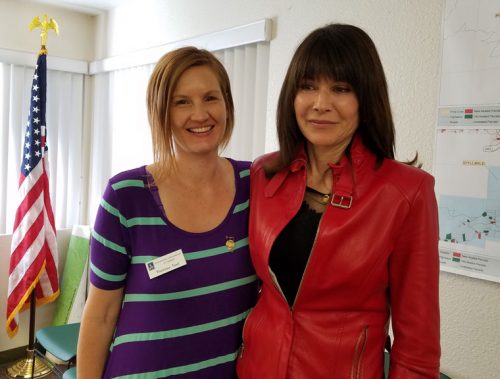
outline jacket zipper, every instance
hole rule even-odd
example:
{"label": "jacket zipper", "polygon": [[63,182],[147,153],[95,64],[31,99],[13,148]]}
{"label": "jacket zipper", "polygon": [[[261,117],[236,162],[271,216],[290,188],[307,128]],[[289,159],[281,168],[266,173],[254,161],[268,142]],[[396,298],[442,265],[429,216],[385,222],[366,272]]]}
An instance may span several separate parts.
{"label": "jacket zipper", "polygon": [[[315,236],[306,265],[304,269],[294,301],[291,308],[292,316],[293,318],[293,310],[300,292],[306,271],[308,267],[309,263],[310,260],[315,247],[319,232],[323,218],[329,207],[329,203],[328,203],[325,208],[324,212],[322,214],[319,222],[318,225]],[[337,180],[334,172],[332,172],[333,182],[332,188],[335,188],[335,184]],[[305,193],[305,188],[304,191]]]}
{"label": "jacket zipper", "polygon": [[[268,268],[271,279],[275,287],[280,294],[281,294],[282,298],[288,306],[288,302],[282,290],[274,273],[271,269],[269,265],[269,256],[268,258]],[[294,214],[296,214],[299,210],[301,206],[302,202],[299,202],[299,205],[297,209]],[[305,187],[304,187],[302,195],[302,201],[303,201],[305,193]],[[292,308],[290,308],[292,314],[293,309],[293,306],[295,304],[295,300],[294,299],[294,303],[292,306]],[[316,236],[314,241],[314,243],[317,237],[317,233],[316,231]],[[309,261],[309,258],[306,264],[306,268]],[[299,288],[300,290],[300,287],[301,283],[300,283]],[[292,315],[292,319],[293,317],[293,313]],[[281,229],[280,234],[282,231]],[[302,278],[301,281],[302,283]]]}
{"label": "jacket zipper", "polygon": [[239,350],[238,356],[239,354],[239,359],[242,359],[243,357],[244,350],[245,346],[244,347],[244,342],[242,342],[240,347]]}
{"label": "jacket zipper", "polygon": [[269,273],[271,277],[272,281],[275,286],[275,287],[281,295],[285,301],[286,303],[286,298],[277,280],[276,276],[269,266]]}
{"label": "jacket zipper", "polygon": [[291,308],[291,312],[293,313],[294,308],[301,289],[305,274],[308,267],[309,263],[310,260],[318,237],[319,231],[323,217],[327,210],[328,204],[321,216],[316,232],[312,247],[303,272],[295,298]]}
{"label": "jacket zipper", "polygon": [[360,379],[360,372],[361,360],[366,344],[367,340],[368,328],[369,327],[365,326],[362,331],[358,338],[356,345],[351,372],[351,379]]}
{"label": "jacket zipper", "polygon": [[242,331],[242,340],[238,353],[238,355],[240,359],[243,358],[244,348],[245,350],[244,339],[243,340],[245,328],[247,322],[248,316],[247,317],[245,320]]}
{"label": "jacket zipper", "polygon": [[244,334],[247,324],[248,318],[249,320],[250,315],[253,310],[253,308],[252,308],[245,319],[244,324],[242,330],[242,342],[238,352],[238,355],[240,359],[243,357],[244,347],[245,349],[244,342],[244,338],[245,334]]}
{"label": "jacket zipper", "polygon": [[[294,322],[294,309],[302,284],[311,256],[315,246],[319,231],[319,230],[324,213],[323,213],[318,224],[318,226],[311,250],[311,253],[310,253],[299,284],[299,288],[298,289],[293,303],[291,307],[289,308],[292,322],[293,326]],[[292,326],[292,341],[294,338],[294,327]],[[288,358],[288,365],[292,354],[290,354]],[[284,301],[287,302],[287,301],[283,294]],[[325,211],[326,213],[326,208]],[[293,347],[293,342],[292,345]]]}

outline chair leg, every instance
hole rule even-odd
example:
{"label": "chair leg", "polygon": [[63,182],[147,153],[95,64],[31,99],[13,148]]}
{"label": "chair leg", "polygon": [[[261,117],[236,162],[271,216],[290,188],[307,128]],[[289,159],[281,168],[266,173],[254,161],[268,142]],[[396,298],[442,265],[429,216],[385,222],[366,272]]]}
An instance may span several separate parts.
{"label": "chair leg", "polygon": [[[46,365],[59,379],[62,378],[63,372],[58,368],[56,364],[55,364],[45,357],[45,355],[35,347],[34,351],[33,360],[33,368],[35,363],[35,359],[38,359]],[[32,372],[32,379],[33,377],[33,370]]]}

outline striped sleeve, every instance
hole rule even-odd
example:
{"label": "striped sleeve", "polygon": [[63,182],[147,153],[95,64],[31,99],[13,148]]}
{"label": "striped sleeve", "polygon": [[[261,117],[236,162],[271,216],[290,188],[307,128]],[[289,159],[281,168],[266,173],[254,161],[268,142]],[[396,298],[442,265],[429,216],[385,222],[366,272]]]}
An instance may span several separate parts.
{"label": "striped sleeve", "polygon": [[111,184],[108,184],[100,204],[97,214],[91,241],[90,276],[90,280],[93,285],[101,289],[110,290],[117,289],[123,287],[130,262],[128,236],[126,219],[120,211],[120,207],[116,191]]}

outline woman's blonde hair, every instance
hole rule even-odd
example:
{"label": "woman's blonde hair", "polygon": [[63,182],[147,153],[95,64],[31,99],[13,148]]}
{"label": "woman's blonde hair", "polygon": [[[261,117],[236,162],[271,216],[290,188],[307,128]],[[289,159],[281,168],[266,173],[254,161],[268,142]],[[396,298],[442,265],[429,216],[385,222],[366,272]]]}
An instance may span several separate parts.
{"label": "woman's blonde hair", "polygon": [[227,117],[225,130],[220,145],[221,150],[226,147],[230,139],[234,124],[234,107],[228,74],[222,64],[213,54],[206,50],[193,47],[183,47],[167,53],[157,63],[150,77],[147,90],[147,107],[149,123],[151,129],[154,161],[161,174],[175,166],[174,157],[173,133],[169,118],[173,94],[179,79],[187,69],[197,66],[208,66],[217,77],[225,104]]}

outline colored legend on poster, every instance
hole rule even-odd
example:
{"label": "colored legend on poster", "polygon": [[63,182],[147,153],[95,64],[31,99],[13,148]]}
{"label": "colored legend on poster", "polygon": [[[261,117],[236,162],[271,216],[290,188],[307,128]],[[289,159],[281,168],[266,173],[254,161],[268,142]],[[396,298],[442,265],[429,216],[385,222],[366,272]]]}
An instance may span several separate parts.
{"label": "colored legend on poster", "polygon": [[473,277],[499,282],[500,270],[500,259],[491,256],[485,255],[467,248],[461,251],[456,250],[457,246],[456,244],[448,243],[441,241],[440,243],[439,252],[441,269],[445,271],[460,274],[466,274]]}
{"label": "colored legend on poster", "polygon": [[466,107],[440,107],[438,110],[438,128],[500,128],[500,106],[468,106]]}

